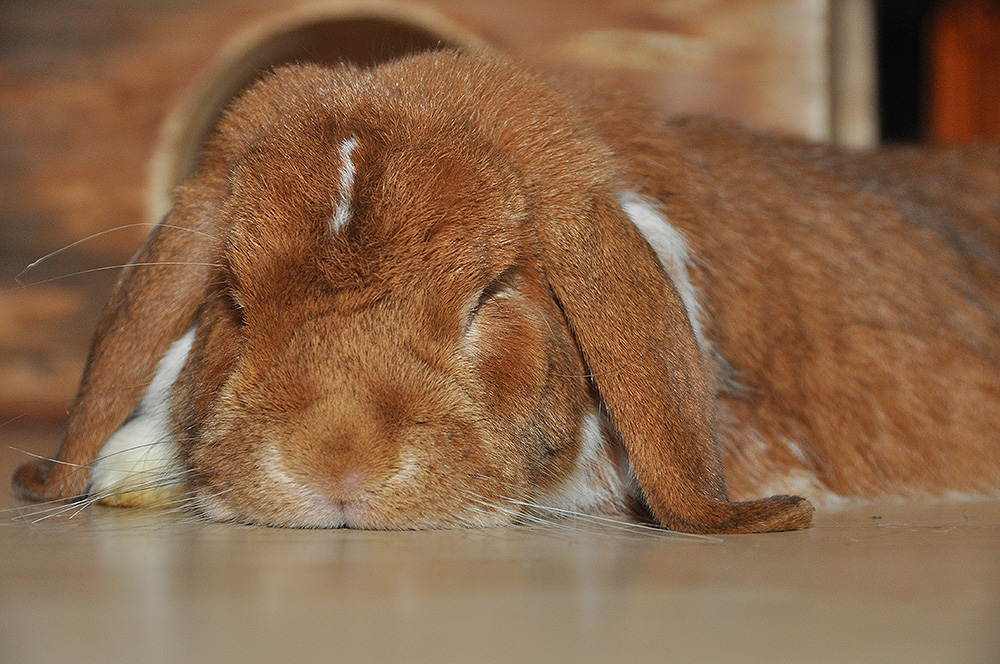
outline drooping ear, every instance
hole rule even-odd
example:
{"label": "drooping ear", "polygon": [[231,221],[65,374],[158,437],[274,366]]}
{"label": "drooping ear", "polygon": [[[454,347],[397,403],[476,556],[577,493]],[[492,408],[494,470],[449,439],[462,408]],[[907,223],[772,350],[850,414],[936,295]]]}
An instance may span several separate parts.
{"label": "drooping ear", "polygon": [[661,267],[653,251],[613,197],[603,193],[592,198],[592,206],[576,219],[542,223],[543,252],[548,278],[576,336],[593,379],[620,434],[652,515],[670,529],[702,533],[746,533],[801,529],[809,526],[813,509],[809,502],[797,496],[778,496],[747,502],[729,501],[716,438],[715,408],[692,325],[678,290]]}
{"label": "drooping ear", "polygon": [[147,241],[123,271],[99,319],[78,393],[72,406],[65,436],[55,460],[37,460],[18,467],[11,481],[16,494],[27,500],[44,501],[74,498],[85,493],[90,469],[106,440],[133,411],[152,378],[158,363],[169,347],[191,326],[203,298],[213,254],[213,239],[220,232],[216,227],[222,188],[217,178],[205,175],[181,191],[174,209],[155,227]]}

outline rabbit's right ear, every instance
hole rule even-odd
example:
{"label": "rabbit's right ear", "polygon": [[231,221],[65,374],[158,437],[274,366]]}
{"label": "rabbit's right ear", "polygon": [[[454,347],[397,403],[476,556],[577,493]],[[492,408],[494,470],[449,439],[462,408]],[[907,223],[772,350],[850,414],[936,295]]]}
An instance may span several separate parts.
{"label": "rabbit's right ear", "polygon": [[215,239],[219,234],[218,219],[225,188],[225,179],[206,173],[179,190],[176,204],[123,271],[99,319],[79,391],[72,406],[65,438],[55,459],[30,461],[17,469],[11,482],[17,495],[33,502],[75,498],[86,491],[90,468],[108,437],[115,432],[138,404],[166,350],[192,325],[203,300],[214,254]]}

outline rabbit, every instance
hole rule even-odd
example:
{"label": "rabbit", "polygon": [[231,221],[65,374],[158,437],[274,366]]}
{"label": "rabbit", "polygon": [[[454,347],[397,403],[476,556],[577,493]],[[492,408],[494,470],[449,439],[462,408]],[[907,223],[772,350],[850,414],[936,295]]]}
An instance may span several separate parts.
{"label": "rabbit", "polygon": [[625,91],[598,90],[539,75],[501,58],[437,50],[365,68],[303,64],[276,69],[234,100],[207,146],[198,173],[176,191],[175,204],[122,274],[100,319],[57,459],[32,461],[16,470],[12,485],[21,498],[38,501],[91,497],[113,505],[149,505],[180,500],[208,519],[277,526],[394,529],[501,526],[544,514],[632,515],[671,530],[698,533],[756,533],[807,528],[817,505],[878,497],[995,496],[1000,485],[1000,317],[1000,150],[895,148],[867,154],[763,134],[718,119],[665,117]]}

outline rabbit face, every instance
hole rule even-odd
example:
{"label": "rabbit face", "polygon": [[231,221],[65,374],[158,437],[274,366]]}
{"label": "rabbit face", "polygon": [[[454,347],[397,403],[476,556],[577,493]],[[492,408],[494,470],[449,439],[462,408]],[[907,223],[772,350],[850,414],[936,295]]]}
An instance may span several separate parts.
{"label": "rabbit face", "polygon": [[[266,135],[235,170],[232,196],[225,207],[228,231],[219,250],[220,280],[200,317],[188,365],[177,387],[184,466],[190,469],[199,507],[212,517],[271,524],[304,526],[409,527],[505,523],[520,503],[533,501],[561,484],[578,458],[583,418],[593,403],[583,362],[564,317],[546,285],[539,258],[526,233],[528,200],[501,155],[490,149],[472,152],[473,137],[457,142],[453,134],[401,138],[357,133],[308,144],[304,136],[323,136],[323,127],[296,128],[294,141]],[[289,171],[275,168],[292,149]]]}

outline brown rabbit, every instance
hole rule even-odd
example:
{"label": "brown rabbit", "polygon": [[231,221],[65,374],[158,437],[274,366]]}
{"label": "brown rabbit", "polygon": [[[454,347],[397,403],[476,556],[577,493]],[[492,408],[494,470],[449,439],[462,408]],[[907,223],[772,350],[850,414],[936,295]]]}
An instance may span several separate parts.
{"label": "brown rabbit", "polygon": [[995,494],[1000,486],[1000,250],[1000,150],[851,154],[702,120],[665,120],[620,95],[562,93],[509,63],[446,52],[414,56],[371,69],[284,67],[236,100],[208,147],[199,173],[177,192],[176,204],[124,273],[98,325],[91,355],[57,461],[25,464],[13,478],[17,493],[32,500],[72,498],[87,493],[113,504],[152,504],[180,494],[210,518],[287,526],[401,528],[504,524],[535,513],[645,513],[669,529],[734,534],[806,528],[814,508],[803,497],[766,494],[794,492],[821,501],[881,495]]}

